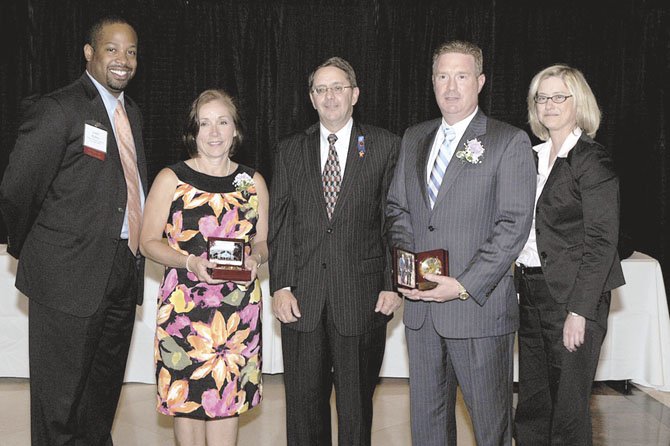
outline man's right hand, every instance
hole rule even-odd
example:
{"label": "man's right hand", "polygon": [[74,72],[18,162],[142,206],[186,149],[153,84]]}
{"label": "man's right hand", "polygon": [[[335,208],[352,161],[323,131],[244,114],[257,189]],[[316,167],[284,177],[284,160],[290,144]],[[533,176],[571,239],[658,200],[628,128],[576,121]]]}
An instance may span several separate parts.
{"label": "man's right hand", "polygon": [[272,299],[272,307],[273,313],[277,319],[283,323],[288,323],[297,321],[301,316],[299,309],[297,300],[290,290],[281,289],[275,292]]}

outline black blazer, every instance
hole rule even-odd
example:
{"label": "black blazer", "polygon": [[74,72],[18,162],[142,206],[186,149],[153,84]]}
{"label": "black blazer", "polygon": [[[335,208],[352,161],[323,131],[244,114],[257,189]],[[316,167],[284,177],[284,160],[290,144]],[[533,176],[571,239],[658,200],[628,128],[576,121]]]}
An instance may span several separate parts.
{"label": "black blazer", "polygon": [[[338,332],[344,335],[360,335],[388,321],[388,317],[374,311],[379,292],[383,290],[392,290],[389,252],[386,237],[386,225],[384,214],[387,193],[398,154],[400,138],[386,130],[354,122],[343,180],[332,220],[328,220],[323,192],[320,162],[320,137],[319,124],[280,142],[275,153],[273,176],[270,191],[270,233],[269,237],[270,259],[270,288],[272,293],[281,288],[290,287],[298,302],[302,316],[298,321],[287,325],[299,331],[312,331],[316,326],[327,301]],[[357,145],[360,136],[364,138],[365,152],[361,157]]]}
{"label": "black blazer", "polygon": [[625,283],[617,251],[619,231],[619,186],[612,159],[602,145],[583,134],[566,158],[557,158],[537,203],[536,212],[536,240],[545,279],[553,298],[558,302],[567,304],[567,310],[594,320],[601,295]]}
{"label": "black blazer", "polygon": [[[98,307],[106,287],[123,222],[127,196],[125,180],[114,133],[101,97],[85,72],[80,78],[68,86],[44,96],[27,110],[0,187],[0,208],[8,230],[8,252],[19,259],[16,282],[17,288],[30,298],[46,306],[77,316],[92,315]],[[142,140],[141,116],[138,107],[129,97],[124,95],[126,108],[136,146],[138,167],[145,194],[147,190],[146,163]],[[84,123],[93,120],[107,130],[107,155],[104,161],[83,153]],[[142,302],[143,284],[143,260],[139,264],[138,304]]]}

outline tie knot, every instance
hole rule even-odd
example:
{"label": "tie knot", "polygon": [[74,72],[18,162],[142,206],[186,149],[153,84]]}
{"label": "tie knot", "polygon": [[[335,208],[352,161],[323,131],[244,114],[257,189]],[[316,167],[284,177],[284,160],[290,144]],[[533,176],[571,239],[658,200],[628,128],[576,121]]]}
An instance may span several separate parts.
{"label": "tie knot", "polygon": [[327,137],[329,144],[333,145],[337,140],[338,139],[336,135],[335,134],[331,134]]}
{"label": "tie knot", "polygon": [[445,139],[450,141],[451,140],[455,137],[455,130],[452,128],[454,127],[445,126],[443,129]]}

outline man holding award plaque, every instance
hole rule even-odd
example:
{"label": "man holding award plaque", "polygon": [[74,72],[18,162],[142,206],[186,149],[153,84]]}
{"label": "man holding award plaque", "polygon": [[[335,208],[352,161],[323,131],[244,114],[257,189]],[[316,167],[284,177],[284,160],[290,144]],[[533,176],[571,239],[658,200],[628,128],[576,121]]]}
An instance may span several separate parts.
{"label": "man holding award plaque", "polygon": [[397,156],[400,139],[388,131],[354,121],[351,116],[359,95],[354,69],[343,59],[334,57],[321,64],[309,78],[309,95],[321,121],[305,131],[281,141],[275,154],[273,176],[270,193],[270,288],[273,295],[273,312],[281,323],[287,415],[287,444],[294,446],[331,445],[330,395],[334,384],[336,393],[339,443],[349,445],[369,445],[371,441],[372,399],[385,349],[386,324],[402,300],[393,290],[384,214],[386,196]]}
{"label": "man holding award plaque", "polygon": [[[408,129],[403,137],[399,159],[388,197],[387,218],[391,224],[391,242],[397,252],[408,252],[418,257],[418,266],[426,269],[422,279],[433,283],[433,287],[398,287],[406,298],[404,317],[409,355],[412,438],[415,446],[456,445],[455,403],[457,385],[461,389],[473,423],[477,445],[512,445],[512,391],[514,334],[518,326],[519,315],[511,268],[526,239],[531,224],[535,189],[535,171],[530,141],[523,131],[488,117],[478,108],[478,94],[485,83],[481,49],[472,43],[455,41],[443,45],[434,52],[432,82],[437,103],[443,118],[423,122]],[[446,263],[438,276],[429,272],[442,262],[436,251],[444,250]]]}

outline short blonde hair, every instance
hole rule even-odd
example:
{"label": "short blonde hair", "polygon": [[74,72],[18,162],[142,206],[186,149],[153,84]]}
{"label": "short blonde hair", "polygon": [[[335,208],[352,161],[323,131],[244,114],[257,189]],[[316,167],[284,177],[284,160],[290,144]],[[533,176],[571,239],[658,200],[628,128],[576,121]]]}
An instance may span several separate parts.
{"label": "short blonde hair", "polygon": [[528,112],[528,120],[533,134],[543,141],[547,141],[550,137],[549,131],[540,121],[537,112],[537,106],[535,99],[541,82],[550,77],[560,78],[565,84],[572,97],[576,112],[576,125],[592,138],[596,135],[601,119],[601,113],[594,95],[583,75],[578,69],[562,64],[557,64],[543,69],[532,78],[529,88],[527,100]]}
{"label": "short blonde hair", "polygon": [[433,67],[432,65],[433,75],[435,72],[437,60],[442,54],[451,53],[456,53],[474,56],[476,76],[479,76],[483,71],[483,54],[481,48],[473,43],[465,41],[453,40],[455,41],[449,41],[444,43],[433,52]]}

